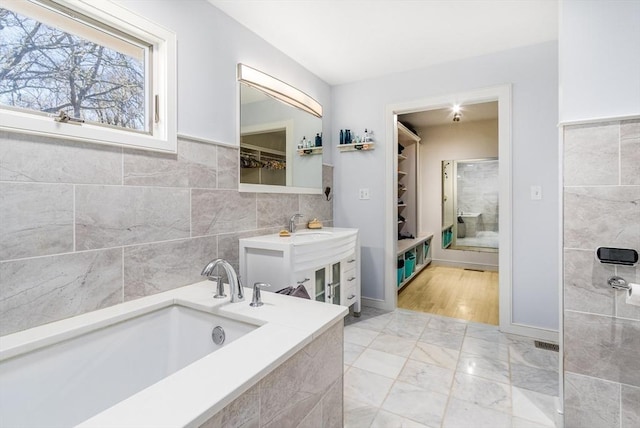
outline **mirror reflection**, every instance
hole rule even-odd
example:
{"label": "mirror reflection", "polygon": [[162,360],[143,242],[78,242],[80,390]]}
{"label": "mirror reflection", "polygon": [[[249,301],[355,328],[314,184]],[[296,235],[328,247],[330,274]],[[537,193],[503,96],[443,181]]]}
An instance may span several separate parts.
{"label": "mirror reflection", "polygon": [[456,160],[448,160],[442,161],[442,216],[443,238],[443,248],[476,250],[481,251],[498,251],[498,228],[499,184],[498,167],[499,163],[497,158],[486,158],[484,159]]}
{"label": "mirror reflection", "polygon": [[[240,88],[241,107],[240,112],[240,183],[248,184],[322,189],[322,149],[317,144],[322,132],[322,119],[311,114],[271,97],[257,88],[241,83]],[[304,143],[304,147],[299,148]]]}

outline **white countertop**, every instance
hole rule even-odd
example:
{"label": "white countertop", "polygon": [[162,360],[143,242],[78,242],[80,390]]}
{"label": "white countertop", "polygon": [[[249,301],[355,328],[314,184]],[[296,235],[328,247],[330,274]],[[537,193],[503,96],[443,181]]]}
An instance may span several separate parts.
{"label": "white countertop", "polygon": [[349,310],[345,307],[272,293],[262,293],[263,306],[256,308],[249,306],[253,290],[245,288],[245,301],[231,304],[228,299],[213,299],[216,283],[209,281],[198,283],[27,330],[2,337],[0,341],[0,361],[63,340],[174,304],[178,304],[261,326],[217,351],[208,355],[88,420],[79,426],[86,427],[130,427],[199,426],[346,315]]}

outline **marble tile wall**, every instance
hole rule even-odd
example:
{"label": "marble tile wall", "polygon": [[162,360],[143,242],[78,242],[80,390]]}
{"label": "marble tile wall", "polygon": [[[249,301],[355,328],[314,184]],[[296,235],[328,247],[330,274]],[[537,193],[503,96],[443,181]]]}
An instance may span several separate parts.
{"label": "marble tile wall", "polygon": [[457,170],[458,174],[457,181],[457,200],[458,210],[465,212],[479,212],[483,215],[479,218],[478,231],[498,231],[498,213],[499,191],[498,160],[489,162],[458,163]]}
{"label": "marble tile wall", "polygon": [[204,423],[200,428],[226,428],[249,427],[282,428],[286,427],[333,428],[342,428],[343,421],[343,322],[340,321],[253,386],[246,392]]}
{"label": "marble tile wall", "polygon": [[[0,336],[199,281],[201,268],[212,258],[224,257],[238,267],[238,239],[277,231],[287,226],[289,217],[296,212],[302,213],[301,226],[314,217],[331,226],[333,208],[323,195],[238,193],[238,167],[237,148],[180,139],[176,155],[0,132]],[[323,185],[332,187],[333,168],[325,165],[323,169]]]}
{"label": "marble tile wall", "polygon": [[594,251],[599,246],[633,248],[640,251],[640,119],[564,127],[564,391],[565,427],[623,427],[640,426],[640,307],[625,304],[625,292],[612,290],[607,284],[608,277],[618,274],[630,282],[640,282],[640,268],[603,265],[595,260]]}

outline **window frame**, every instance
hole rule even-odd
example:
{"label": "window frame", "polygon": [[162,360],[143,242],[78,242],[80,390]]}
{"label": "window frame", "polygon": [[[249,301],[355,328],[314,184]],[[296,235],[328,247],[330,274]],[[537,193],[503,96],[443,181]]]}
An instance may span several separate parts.
{"label": "window frame", "polygon": [[[36,111],[31,112],[0,104],[0,129],[9,131],[105,144],[132,147],[172,153],[177,153],[177,45],[175,33],[127,9],[108,0],[50,0],[43,2],[27,0],[40,7],[59,6],[61,11],[71,10],[103,24],[134,39],[141,40],[151,46],[152,54],[149,63],[149,69],[145,73],[145,79],[150,88],[145,90],[145,98],[149,100],[148,116],[145,120],[150,128],[145,132],[137,130],[88,123],[57,122],[54,118]],[[12,0],[9,0],[2,6],[11,10]],[[154,120],[157,113],[159,121]]]}

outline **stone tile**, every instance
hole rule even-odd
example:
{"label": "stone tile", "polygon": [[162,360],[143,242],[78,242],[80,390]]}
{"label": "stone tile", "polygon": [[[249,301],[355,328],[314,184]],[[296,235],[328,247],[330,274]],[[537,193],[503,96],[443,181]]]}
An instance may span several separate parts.
{"label": "stone tile", "polygon": [[126,149],[124,153],[124,184],[129,185],[209,188],[217,188],[217,151],[214,145],[186,140],[178,140],[178,154],[172,154]]}
{"label": "stone tile", "polygon": [[429,319],[428,317],[424,317],[417,314],[396,311],[389,322],[382,331],[384,333],[410,339],[418,339],[424,330]]}
{"label": "stone tile", "polygon": [[631,428],[640,426],[640,388],[627,385],[621,385],[621,428]]}
{"label": "stone tile", "polygon": [[603,124],[568,126],[564,128],[564,186],[618,184],[618,173],[620,126],[618,122],[612,122]]}
{"label": "stone tile", "polygon": [[206,279],[199,275],[206,264],[217,257],[217,240],[215,236],[133,246],[124,248],[124,295],[125,301],[158,293]]}
{"label": "stone tile", "polygon": [[352,399],[345,395],[344,402],[344,428],[370,428],[378,412],[378,407],[362,403]]}
{"label": "stone tile", "polygon": [[565,427],[578,427],[587,426],[596,428],[620,427],[620,384],[575,374],[565,371],[564,406]]}
{"label": "stone tile", "polygon": [[529,342],[514,342],[509,345],[509,349],[510,361],[512,364],[516,363],[553,371],[554,370],[558,371],[559,363],[559,352],[541,349],[536,348],[533,343],[533,338]]}
{"label": "stone tile", "polygon": [[557,422],[560,417],[556,408],[556,397],[538,393],[534,391],[512,387],[512,408],[513,416],[525,420],[544,426],[555,427]]}
{"label": "stone tile", "polygon": [[[342,428],[344,419],[343,404],[343,394],[344,386],[342,376],[334,384],[325,395],[322,400],[322,415],[321,426],[324,428]],[[311,426],[315,427],[320,426],[317,424]]]}
{"label": "stone tile", "polygon": [[606,315],[614,315],[615,307],[614,298],[615,294],[607,283],[607,279],[615,274],[615,269],[613,265],[605,265],[596,261],[593,250],[578,250],[564,249],[564,308],[584,312],[596,313]]}
{"label": "stone tile", "polygon": [[566,248],[578,248],[593,251],[604,243],[608,246],[627,248],[636,248],[640,240],[640,224],[637,220],[640,216],[640,204],[636,201],[640,200],[640,186],[624,186],[620,187],[587,187],[565,188],[564,195],[564,244]]}
{"label": "stone tile", "polygon": [[352,365],[360,355],[361,355],[365,348],[364,346],[359,345],[348,342],[345,341],[344,346],[344,363],[348,365]]}
{"label": "stone tile", "polygon": [[191,201],[192,236],[198,236],[250,230],[256,229],[257,222],[256,193],[241,193],[231,190],[214,190],[192,189]]}
{"label": "stone tile", "polygon": [[0,183],[0,240],[2,244],[0,248],[0,260],[14,259],[47,255],[73,251],[74,247],[73,236],[73,186],[65,184]]}
{"label": "stone tile", "polygon": [[76,249],[84,250],[145,243],[155,241],[162,241],[189,237],[189,191],[185,189],[138,187],[99,186],[76,186]]}
{"label": "stone tile", "polygon": [[68,141],[60,139],[0,131],[0,153],[2,153],[2,162],[0,162],[0,181],[15,181],[86,184],[122,184],[122,149],[118,147],[96,144]]}
{"label": "stone tile", "polygon": [[396,380],[420,387],[423,389],[448,395],[450,391],[454,372],[453,370],[413,360],[408,360]]}
{"label": "stone tile", "polygon": [[[518,417],[512,417],[511,428],[546,428],[550,426],[550,425],[544,425]],[[551,425],[553,426],[555,427],[555,425]]]}
{"label": "stone tile", "polygon": [[496,342],[506,344],[511,343],[511,340],[504,334],[499,331],[497,326],[472,322],[467,322],[466,337],[472,337],[492,342]]}
{"label": "stone tile", "polygon": [[470,427],[479,428],[484,427],[489,428],[510,427],[511,421],[511,415],[506,413],[479,406],[475,404],[455,398],[451,398],[449,402],[442,426],[444,428],[451,428]]}
{"label": "stone tile", "polygon": [[413,350],[416,344],[416,339],[408,339],[386,334],[379,334],[369,346],[373,349],[405,357],[409,356]]}
{"label": "stone tile", "polygon": [[106,250],[86,252],[19,260],[0,263],[0,276],[2,280],[0,287],[0,336],[110,306],[122,302],[122,249]]}
{"label": "stone tile", "polygon": [[640,137],[632,139],[625,139],[621,141],[620,146],[620,184],[625,185],[640,185]]}
{"label": "stone tile", "polygon": [[[322,406],[320,403],[315,406],[307,416],[295,427],[297,428],[314,428],[323,426],[322,423]],[[279,425],[270,424],[266,426],[273,426],[273,428],[279,428]]]}
{"label": "stone tile", "polygon": [[369,346],[372,341],[377,337],[379,333],[375,331],[359,328],[352,325],[348,325],[350,326],[345,326],[344,331],[345,342],[356,344],[364,347]]}
{"label": "stone tile", "polygon": [[565,371],[572,372],[634,386],[640,386],[640,366],[637,358],[640,347],[640,322],[631,320],[618,319],[602,316],[565,311],[564,344],[564,362]]}
{"label": "stone tile", "polygon": [[303,216],[300,220],[301,224],[305,224],[314,218],[320,221],[329,221],[333,219],[332,205],[333,207],[332,201],[327,201],[324,194],[319,195],[313,194],[299,194],[299,211]]}
{"label": "stone tile", "polygon": [[557,370],[547,370],[521,364],[511,363],[511,384],[515,387],[531,390],[544,394],[554,396],[559,394],[559,378]]}
{"label": "stone tile", "polygon": [[383,330],[393,317],[392,312],[384,312],[384,311],[375,309],[375,312],[371,313],[368,315],[366,311],[370,311],[375,308],[369,308],[363,305],[360,319],[349,315],[345,319],[345,325],[352,325],[370,330],[379,331]]}
{"label": "stone tile", "polygon": [[394,379],[396,378],[401,371],[405,363],[406,358],[392,354],[368,348],[364,350],[352,365],[354,367],[371,372]]}
{"label": "stone tile", "polygon": [[238,189],[239,179],[238,175],[239,167],[239,152],[237,148],[217,146],[217,156],[218,188],[223,189]]}
{"label": "stone tile", "polygon": [[417,342],[415,347],[409,357],[411,359],[446,368],[455,370],[458,362],[459,351],[423,342]]}
{"label": "stone tile", "polygon": [[429,329],[425,329],[420,337],[419,341],[455,350],[460,350],[465,336],[451,333],[443,332],[437,330]]}
{"label": "stone tile", "polygon": [[289,220],[292,215],[298,212],[299,207],[298,194],[279,194],[261,193],[257,195],[257,212],[259,213],[257,223],[257,228],[276,227],[283,229],[288,229]]}
{"label": "stone tile", "polygon": [[419,423],[407,418],[382,410],[380,410],[377,414],[372,424],[371,423],[371,428],[388,428],[392,427],[397,428],[430,428],[425,425]]}
{"label": "stone tile", "polygon": [[488,341],[472,337],[465,337],[462,346],[462,352],[483,356],[504,361],[508,361],[508,346],[504,344]]}
{"label": "stone tile", "polygon": [[344,375],[344,393],[345,397],[367,405],[377,407],[381,406],[394,381],[393,379],[367,371],[352,367]]}
{"label": "stone tile", "polygon": [[428,321],[427,328],[433,329],[446,332],[462,335],[465,333],[467,324],[464,320],[457,320],[459,319],[440,317],[434,316]]}
{"label": "stone tile", "polygon": [[640,138],[640,119],[630,119],[621,121],[620,126],[620,139],[623,140],[631,139]]}
{"label": "stone tile", "polygon": [[259,395],[259,388],[257,384],[244,393],[199,427],[203,428],[259,428],[259,406],[260,402]]}
{"label": "stone tile", "polygon": [[428,426],[438,427],[441,423],[447,402],[447,395],[440,394],[435,392],[426,390],[416,386],[397,381],[393,386],[382,406],[382,409],[396,414]]}
{"label": "stone tile", "polygon": [[483,379],[479,377],[457,372],[454,378],[451,396],[483,407],[507,413],[511,413],[511,385]]}
{"label": "stone tile", "polygon": [[505,361],[496,360],[478,355],[468,354],[463,352],[460,355],[457,368],[457,372],[468,374],[503,383],[510,383],[509,363]]}

